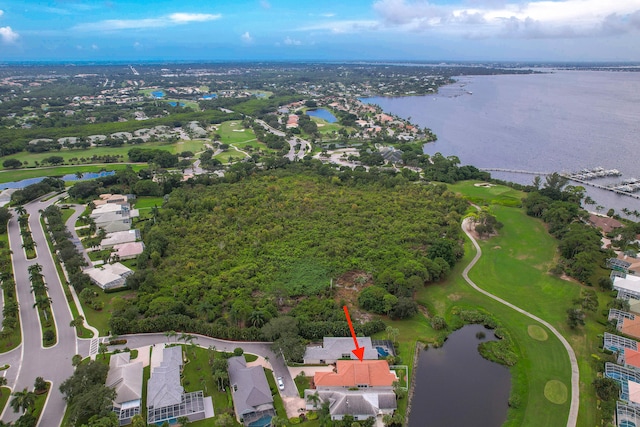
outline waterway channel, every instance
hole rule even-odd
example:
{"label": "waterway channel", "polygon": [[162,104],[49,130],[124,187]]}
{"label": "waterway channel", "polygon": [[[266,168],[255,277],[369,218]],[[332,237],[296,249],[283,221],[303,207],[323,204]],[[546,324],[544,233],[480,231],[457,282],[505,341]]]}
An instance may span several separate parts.
{"label": "waterway channel", "polygon": [[409,427],[499,427],[506,421],[511,380],[508,368],[485,359],[478,353],[478,346],[481,342],[497,340],[492,330],[480,325],[467,325],[451,334],[441,348],[430,348],[422,351],[419,357],[415,387],[412,399],[409,421]]}

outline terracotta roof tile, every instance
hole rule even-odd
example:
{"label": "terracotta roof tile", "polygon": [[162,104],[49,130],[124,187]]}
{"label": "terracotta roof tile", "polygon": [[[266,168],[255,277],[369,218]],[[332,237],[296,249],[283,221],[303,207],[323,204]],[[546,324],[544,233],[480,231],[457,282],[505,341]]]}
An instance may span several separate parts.
{"label": "terracotta roof tile", "polygon": [[370,387],[390,387],[397,378],[394,373],[390,371],[388,363],[384,360],[367,360],[363,361],[339,360],[336,364],[336,368],[337,372],[317,372],[314,377],[315,387],[355,387],[359,385],[366,385]]}

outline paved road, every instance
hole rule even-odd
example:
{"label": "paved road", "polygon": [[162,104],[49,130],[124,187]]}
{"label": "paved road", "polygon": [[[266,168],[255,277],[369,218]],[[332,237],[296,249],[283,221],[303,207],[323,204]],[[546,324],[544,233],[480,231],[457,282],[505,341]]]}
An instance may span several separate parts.
{"label": "paved road", "polygon": [[470,231],[470,222],[468,218],[463,221],[462,226],[463,230],[472,242],[476,250],[476,254],[473,259],[463,271],[463,276],[469,285],[479,292],[495,300],[544,325],[558,338],[565,348],[569,356],[572,370],[571,383],[571,400],[570,411],[567,423],[567,427],[576,427],[579,408],[579,389],[580,385],[579,378],[579,369],[574,351],[566,339],[550,324],[544,320],[504,300],[484,290],[477,285],[469,278],[468,273],[475,265],[482,255],[482,250]]}
{"label": "paved road", "polygon": [[[197,334],[192,334],[197,338],[192,342],[200,347],[207,348],[213,346],[218,351],[232,352],[235,348],[240,347],[247,353],[255,354],[266,358],[271,365],[275,376],[283,378],[285,389],[280,392],[283,397],[295,397],[299,396],[298,391],[283,358],[272,351],[270,342],[240,342],[217,339]],[[118,336],[119,339],[126,339],[127,343],[120,346],[111,347],[108,349],[122,348],[126,347],[133,348],[169,342],[180,342],[177,337],[168,339],[164,333],[150,333],[148,334],[122,335]]]}
{"label": "paved road", "polygon": [[85,209],[85,206],[81,205],[67,205],[75,211],[71,216],[66,223],[67,228],[72,236],[72,242],[75,245],[78,252],[82,254],[88,266],[92,266],[92,262],[87,253],[75,229],[75,225],[79,217],[81,216]]}
{"label": "paved road", "polygon": [[[72,316],[59,278],[39,220],[39,211],[54,203],[61,196],[57,196],[45,202],[35,201],[24,206],[30,216],[29,224],[34,240],[37,245],[37,257],[33,260],[27,260],[21,245],[20,233],[16,215],[9,221],[8,227],[10,243],[13,253],[12,259],[18,299],[20,306],[20,317],[23,342],[19,349],[21,363],[14,363],[7,374],[7,378],[12,380],[9,384],[13,390],[21,390],[25,388],[32,388],[36,377],[40,376],[53,383],[38,426],[60,426],[66,405],[58,389],[60,384],[74,372],[70,361],[77,352],[77,342],[74,329],[69,327]],[[52,300],[52,311],[56,322],[58,341],[56,345],[45,349],[42,345],[42,336],[37,311],[33,307],[34,297],[30,290],[28,267],[37,263],[42,266],[42,273],[49,289],[48,293]],[[1,416],[3,421],[14,421],[20,416],[7,408]],[[0,355],[0,362],[15,357],[16,351]]]}

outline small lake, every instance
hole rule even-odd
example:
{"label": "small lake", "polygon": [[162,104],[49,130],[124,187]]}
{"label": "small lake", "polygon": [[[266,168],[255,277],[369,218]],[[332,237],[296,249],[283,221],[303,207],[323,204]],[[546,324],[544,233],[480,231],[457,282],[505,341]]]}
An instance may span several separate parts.
{"label": "small lake", "polygon": [[165,95],[164,91],[154,91],[150,94],[155,98],[161,98],[165,96]]}
{"label": "small lake", "polygon": [[310,116],[317,117],[324,120],[329,123],[333,123],[337,122],[337,118],[329,111],[325,109],[314,109],[312,110],[308,110],[307,109],[306,114]]}
{"label": "small lake", "polygon": [[179,105],[180,107],[184,107],[185,105],[185,103],[181,102],[171,101],[167,103],[173,107],[175,107]]}
{"label": "small lake", "polygon": [[[497,339],[492,331],[481,325],[467,325],[451,334],[441,348],[430,348],[420,353],[408,427],[468,427],[499,427],[506,421],[511,380],[508,368],[482,358],[478,351],[478,345],[485,341],[493,341]],[[484,339],[475,337],[478,332],[485,333]]]}
{"label": "small lake", "polygon": [[[66,182],[71,181],[88,180],[107,176],[114,175],[116,171],[102,171],[104,172],[93,173],[87,172],[82,174],[82,178],[78,178],[75,174],[67,174],[61,177],[62,180]],[[0,189],[21,189],[29,185],[37,183],[42,181],[46,177],[38,177],[36,178],[32,178],[26,179],[19,181],[0,183]]]}
{"label": "small lake", "polygon": [[211,94],[207,94],[203,96],[203,99],[206,100],[216,99],[217,98],[217,94],[213,93]]}

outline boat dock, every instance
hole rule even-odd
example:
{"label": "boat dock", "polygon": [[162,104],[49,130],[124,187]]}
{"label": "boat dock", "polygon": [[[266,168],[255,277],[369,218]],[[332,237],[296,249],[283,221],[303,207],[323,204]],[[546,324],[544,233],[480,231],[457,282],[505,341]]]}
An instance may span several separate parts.
{"label": "boat dock", "polygon": [[[638,199],[640,199],[640,194],[633,194],[640,191],[640,179],[635,178],[623,180],[621,184],[617,184],[608,186],[595,183],[590,181],[598,178],[613,177],[623,175],[616,169],[605,170],[599,167],[592,169],[582,169],[580,172],[574,173],[559,172],[560,175],[570,180],[584,185],[603,190],[612,192],[616,194]],[[480,168],[480,170],[491,172],[499,172],[525,174],[539,176],[547,176],[552,174],[552,172],[538,172],[514,169],[500,168]]]}

